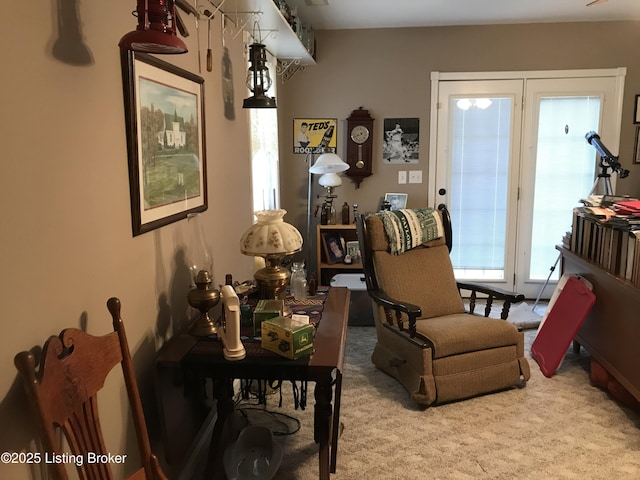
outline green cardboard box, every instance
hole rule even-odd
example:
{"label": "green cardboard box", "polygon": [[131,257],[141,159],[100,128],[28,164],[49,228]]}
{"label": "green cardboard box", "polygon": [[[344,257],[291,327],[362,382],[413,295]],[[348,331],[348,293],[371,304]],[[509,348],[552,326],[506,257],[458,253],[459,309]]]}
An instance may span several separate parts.
{"label": "green cardboard box", "polygon": [[311,354],[314,348],[313,343],[314,328],[311,324],[299,322],[288,317],[281,316],[265,320],[262,324],[262,332],[261,347],[290,359],[296,359]]}
{"label": "green cardboard box", "polygon": [[258,301],[253,316],[254,336],[258,337],[261,336],[261,324],[265,320],[283,315],[284,307],[284,300],[268,299],[263,299]]}

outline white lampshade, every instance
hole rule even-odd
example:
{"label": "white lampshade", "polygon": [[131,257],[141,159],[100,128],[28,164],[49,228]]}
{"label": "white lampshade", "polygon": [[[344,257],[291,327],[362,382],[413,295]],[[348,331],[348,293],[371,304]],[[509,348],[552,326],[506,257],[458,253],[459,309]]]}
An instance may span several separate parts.
{"label": "white lampshade", "polygon": [[288,223],[284,222],[283,217],[287,211],[283,209],[277,209],[275,210],[267,210],[256,212],[257,223],[251,226],[242,236],[240,242],[241,254],[252,256],[289,255],[301,250],[303,241],[301,234],[294,226]]}
{"label": "white lampshade", "polygon": [[336,187],[342,185],[342,178],[336,173],[328,173],[321,175],[317,182],[324,187]]}
{"label": "white lampshade", "polygon": [[320,174],[335,173],[345,171],[349,169],[349,165],[342,160],[336,153],[323,153],[318,158],[314,165],[310,167],[309,171],[313,174]]}

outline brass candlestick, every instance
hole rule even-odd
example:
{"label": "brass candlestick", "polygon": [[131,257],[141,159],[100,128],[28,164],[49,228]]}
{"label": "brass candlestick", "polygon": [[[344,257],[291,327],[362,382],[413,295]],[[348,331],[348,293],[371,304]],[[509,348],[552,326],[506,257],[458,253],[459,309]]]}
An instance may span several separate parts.
{"label": "brass candlestick", "polygon": [[220,294],[218,290],[209,288],[212,281],[210,273],[206,270],[200,270],[195,278],[196,288],[191,289],[187,294],[188,303],[194,308],[200,311],[200,316],[191,328],[190,333],[196,336],[209,336],[217,333],[217,328],[214,321],[210,317],[208,312],[212,308],[217,305],[220,299]]}

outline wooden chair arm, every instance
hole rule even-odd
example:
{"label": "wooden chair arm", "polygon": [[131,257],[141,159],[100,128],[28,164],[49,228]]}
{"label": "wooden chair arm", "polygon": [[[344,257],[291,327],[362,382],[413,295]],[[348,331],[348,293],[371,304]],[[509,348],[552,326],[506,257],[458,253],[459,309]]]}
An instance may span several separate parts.
{"label": "wooden chair arm", "polygon": [[474,282],[465,282],[457,281],[458,291],[467,290],[471,291],[470,300],[470,313],[474,313],[478,292],[487,295],[486,304],[484,314],[485,318],[489,316],[494,299],[504,302],[500,318],[506,320],[508,316],[511,304],[518,303],[524,301],[524,295],[508,291],[498,288]]}
{"label": "wooden chair arm", "polygon": [[394,325],[394,320],[391,314],[392,309],[395,313],[395,318],[399,331],[404,329],[401,313],[405,313],[408,318],[408,328],[410,336],[414,337],[416,333],[416,319],[421,316],[421,309],[419,306],[406,302],[401,301],[393,298],[388,295],[382,289],[376,289],[368,292],[371,298],[378,304],[384,308],[387,322],[391,325]]}
{"label": "wooden chair arm", "polygon": [[458,289],[461,289],[475,291],[490,295],[499,300],[508,300],[512,303],[518,303],[524,300],[524,295],[508,291],[487,285],[474,282],[465,282],[457,281]]}

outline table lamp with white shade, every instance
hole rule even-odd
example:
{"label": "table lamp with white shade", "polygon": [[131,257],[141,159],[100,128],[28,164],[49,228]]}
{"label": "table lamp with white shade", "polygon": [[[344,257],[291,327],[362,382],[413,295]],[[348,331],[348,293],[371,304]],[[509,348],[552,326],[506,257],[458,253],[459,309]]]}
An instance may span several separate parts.
{"label": "table lamp with white shade", "polygon": [[[327,192],[322,208],[322,223],[335,224],[335,209],[333,201],[336,197],[334,194],[334,188],[341,185],[342,181],[339,173],[349,169],[349,165],[345,162],[335,153],[323,153],[318,158],[316,162],[309,169],[310,174],[320,174],[319,184],[326,188]],[[311,179],[309,179],[309,190],[311,190]]]}
{"label": "table lamp with white shade", "polygon": [[258,221],[243,233],[240,242],[240,250],[243,255],[264,257],[265,267],[255,272],[254,277],[256,281],[256,286],[261,293],[262,298],[273,299],[285,299],[286,289],[290,275],[289,270],[281,266],[283,259],[298,252],[302,249],[303,239],[299,231],[292,225],[282,220],[287,210],[279,209],[254,212]]}

